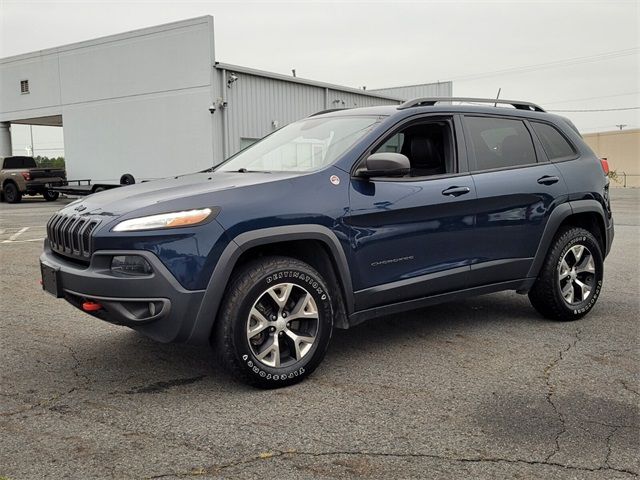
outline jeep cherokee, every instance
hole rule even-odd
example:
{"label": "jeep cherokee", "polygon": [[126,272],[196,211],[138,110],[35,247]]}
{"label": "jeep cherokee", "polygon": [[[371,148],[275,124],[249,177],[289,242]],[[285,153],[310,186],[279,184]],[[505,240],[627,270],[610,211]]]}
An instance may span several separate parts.
{"label": "jeep cherokee", "polygon": [[389,106],[322,112],[284,127],[213,168],[197,173],[106,191],[69,204],[49,220],[41,263],[43,289],[94,316],[115,324],[126,325],[158,341],[211,344],[226,367],[241,380],[263,388],[291,385],[310,374],[323,359],[334,328],[347,328],[369,319],[474,295],[509,290],[528,295],[534,308],[546,318],[563,321],[576,320],[592,310],[603,285],[603,261],[614,239],[606,164],[594,155],[569,120],[547,113],[532,103],[501,100],[500,105],[471,106],[496,100],[424,98]]}

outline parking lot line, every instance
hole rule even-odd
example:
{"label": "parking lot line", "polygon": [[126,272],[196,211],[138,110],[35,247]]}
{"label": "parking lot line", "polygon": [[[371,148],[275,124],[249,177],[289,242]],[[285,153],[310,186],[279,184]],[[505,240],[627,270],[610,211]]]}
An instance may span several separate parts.
{"label": "parking lot line", "polygon": [[17,232],[9,237],[8,241],[13,241],[17,239],[22,233],[26,232],[29,228],[30,227],[23,227]]}
{"label": "parking lot line", "polygon": [[1,242],[0,243],[5,244],[9,243],[13,244],[18,243],[24,243],[29,242],[42,241],[45,239],[43,238],[31,238],[33,239],[15,240],[4,240]]}

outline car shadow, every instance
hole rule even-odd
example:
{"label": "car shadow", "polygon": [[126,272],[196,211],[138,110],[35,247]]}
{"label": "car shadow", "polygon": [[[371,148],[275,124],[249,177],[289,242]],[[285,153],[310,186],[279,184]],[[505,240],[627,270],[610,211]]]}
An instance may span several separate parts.
{"label": "car shadow", "polygon": [[[199,389],[245,390],[250,389],[233,378],[222,368],[209,347],[159,343],[127,329],[109,326],[107,334],[88,337],[74,346],[77,363],[74,374],[87,378],[87,387],[108,393],[135,394],[151,394],[188,386]],[[443,335],[453,337],[457,334],[490,328],[497,323],[536,323],[542,320],[528,303],[527,298],[510,293],[501,293],[473,298],[458,302],[429,307],[406,314],[390,316],[372,320],[347,330],[335,330],[329,349],[323,363],[322,374],[326,374],[336,365],[366,362],[373,349],[387,349],[402,348],[410,342],[420,342],[422,348],[429,348],[431,342],[441,341]]]}

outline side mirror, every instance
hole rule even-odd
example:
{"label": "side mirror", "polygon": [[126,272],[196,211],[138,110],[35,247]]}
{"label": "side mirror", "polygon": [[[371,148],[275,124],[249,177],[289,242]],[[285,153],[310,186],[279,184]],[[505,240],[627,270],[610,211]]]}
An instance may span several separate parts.
{"label": "side mirror", "polygon": [[370,155],[365,161],[365,168],[360,170],[358,173],[362,176],[368,177],[385,176],[400,176],[408,174],[410,171],[410,163],[408,158],[402,154],[390,152],[382,152]]}

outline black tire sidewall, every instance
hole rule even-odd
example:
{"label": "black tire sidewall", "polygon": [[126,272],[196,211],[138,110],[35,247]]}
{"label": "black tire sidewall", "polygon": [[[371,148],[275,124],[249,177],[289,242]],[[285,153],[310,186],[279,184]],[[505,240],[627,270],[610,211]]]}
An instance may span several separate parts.
{"label": "black tire sidewall", "polygon": [[58,199],[59,197],[59,193],[54,191],[46,190],[47,191],[43,192],[43,197],[44,197],[46,201],[54,201]]}
{"label": "black tire sidewall", "polygon": [[16,203],[20,201],[20,193],[16,185],[12,183],[8,183],[4,188],[4,194],[5,198],[8,203]]}
{"label": "black tire sidewall", "polygon": [[[255,378],[255,383],[271,386],[287,385],[298,381],[310,374],[320,363],[323,359],[332,334],[333,314],[331,300],[328,290],[321,278],[312,272],[292,266],[285,269],[279,268],[260,278],[254,285],[250,287],[235,316],[233,332],[233,344],[237,358],[248,375]],[[319,321],[317,339],[311,350],[299,361],[288,367],[272,368],[265,365],[256,359],[250,347],[246,334],[246,323],[251,309],[256,300],[269,288],[280,283],[291,283],[301,286],[313,296],[319,312]]]}
{"label": "black tire sidewall", "polygon": [[[558,304],[563,306],[566,312],[576,318],[582,317],[592,309],[600,295],[603,283],[604,271],[603,257],[599,246],[596,240],[591,234],[586,231],[581,231],[566,239],[564,245],[555,259],[553,265],[554,265],[552,281],[554,282],[554,291]],[[586,299],[578,304],[572,305],[568,304],[561,293],[560,285],[557,274],[560,264],[565,255],[570,249],[578,244],[587,247],[594,257],[594,261],[596,272],[592,291]]]}

